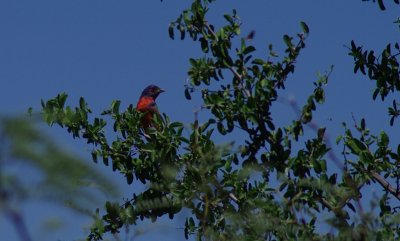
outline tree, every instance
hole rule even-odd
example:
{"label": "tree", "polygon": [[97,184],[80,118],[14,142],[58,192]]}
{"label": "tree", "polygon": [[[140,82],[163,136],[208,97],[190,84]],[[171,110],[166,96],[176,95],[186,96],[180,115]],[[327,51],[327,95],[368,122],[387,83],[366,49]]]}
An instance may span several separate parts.
{"label": "tree", "polygon": [[[97,203],[98,193],[92,191],[97,190],[109,198],[117,196],[117,189],[113,183],[101,173],[93,169],[82,160],[73,155],[56,144],[53,139],[44,134],[32,123],[32,119],[24,117],[0,117],[0,140],[2,144],[0,163],[0,210],[6,221],[10,222],[17,232],[21,241],[28,241],[33,240],[28,228],[32,224],[25,220],[23,208],[27,202],[37,200],[43,202],[56,204],[61,207],[65,207],[80,214],[92,217],[96,217],[91,207]],[[57,218],[56,222],[62,222],[61,218]],[[36,217],[39,223],[42,217]],[[36,175],[26,175],[32,172]]]}
{"label": "tree", "polygon": [[[95,162],[100,160],[125,176],[128,184],[139,182],[148,184],[143,192],[135,193],[123,203],[105,203],[105,212],[92,227],[88,240],[100,240],[105,233],[117,233],[125,225],[135,224],[144,219],[155,221],[159,217],[167,215],[171,218],[183,210],[190,210],[192,214],[185,222],[185,237],[194,234],[201,240],[394,240],[399,238],[399,209],[391,199],[400,199],[397,163],[400,159],[400,144],[396,151],[389,148],[389,136],[384,132],[375,134],[367,128],[364,118],[352,128],[344,124],[344,133],[336,138],[336,145],[343,147],[342,157],[337,157],[331,150],[332,146],[325,134],[325,128],[314,124],[313,118],[318,105],[323,104],[325,99],[324,89],[333,67],[317,78],[306,102],[299,110],[298,117],[289,125],[283,126],[275,122],[270,110],[284,90],[288,76],[294,73],[297,59],[305,47],[309,29],[306,23],[300,22],[301,32],[293,36],[283,35],[283,42],[286,48],[282,57],[269,45],[269,55],[262,59],[253,57],[256,48],[250,44],[255,32],[241,38],[241,22],[236,11],[223,15],[227,23],[219,29],[207,20],[207,12],[215,0],[193,0],[190,8],[184,11],[169,27],[169,35],[173,40],[178,33],[181,39],[190,38],[198,43],[205,57],[190,58],[189,80],[185,88],[185,96],[189,101],[193,93],[200,93],[203,101],[202,108],[210,112],[210,118],[202,124],[196,119],[190,126],[190,135],[183,134],[183,123],[169,121],[168,115],[154,116],[157,128],[148,130],[144,133],[139,124],[142,114],[137,112],[132,105],[120,112],[120,101],[116,100],[98,117],[90,117],[91,110],[83,97],[76,108],[66,106],[67,94],[62,93],[53,99],[42,102],[44,120],[50,125],[57,124],[66,129],[75,138],[83,138],[93,147],[92,157]],[[399,71],[398,67],[399,47],[396,43],[394,52],[389,44],[378,58],[373,51],[365,51],[352,41],[349,47],[349,53],[355,60],[355,74],[359,70],[378,83],[372,99],[380,94],[383,101],[390,92],[399,90]],[[376,182],[384,191],[377,202],[377,211],[366,212],[362,207],[363,191]],[[219,146],[214,140],[216,135],[228,136],[233,132],[241,132],[245,138],[233,141]],[[324,213],[330,217],[328,224],[333,231],[326,233],[320,231]],[[395,100],[388,113],[392,116],[390,123],[400,114]],[[115,135],[105,134],[109,122]],[[333,161],[337,166],[327,165],[327,160]],[[383,1],[378,1],[380,8],[384,9]],[[297,109],[296,103],[289,104]]]}

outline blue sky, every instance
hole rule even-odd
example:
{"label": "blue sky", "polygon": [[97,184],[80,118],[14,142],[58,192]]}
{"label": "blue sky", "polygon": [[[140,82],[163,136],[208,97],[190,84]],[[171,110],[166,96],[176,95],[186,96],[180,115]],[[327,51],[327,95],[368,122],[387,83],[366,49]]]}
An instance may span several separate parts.
{"label": "blue sky", "polygon": [[[158,99],[158,108],[173,120],[188,123],[194,119],[193,110],[200,106],[199,97],[187,102],[183,93],[190,57],[203,57],[197,43],[190,40],[170,40],[167,31],[168,26],[190,2],[173,0],[157,1],[136,1],[74,0],[64,1],[44,0],[28,1],[0,0],[0,80],[3,86],[0,90],[0,115],[16,115],[24,113],[30,106],[39,111],[41,99],[49,99],[61,92],[69,93],[69,104],[76,105],[80,96],[84,96],[96,114],[109,106],[112,100],[121,99],[123,108],[130,104],[135,104],[143,88],[150,84],[156,84],[167,90]],[[312,83],[317,79],[316,73],[328,70],[331,64],[335,66],[326,90],[326,104],[317,108],[316,121],[322,126],[327,125],[329,134],[333,139],[344,130],[340,127],[343,121],[353,125],[352,113],[358,120],[365,116],[369,127],[377,134],[381,130],[388,131],[394,143],[400,142],[399,137],[395,133],[399,128],[390,127],[385,103],[371,101],[374,83],[362,76],[353,74],[352,59],[344,45],[349,45],[352,40],[378,52],[389,43],[399,39],[399,27],[391,23],[399,16],[399,6],[386,0],[387,11],[381,12],[373,2],[351,1],[289,1],[285,0],[257,1],[222,0],[211,6],[210,21],[219,27],[223,22],[222,14],[231,12],[231,8],[236,8],[243,22],[242,31],[244,35],[253,30],[257,31],[253,42],[259,57],[266,56],[268,44],[272,43],[278,51],[283,49],[282,35],[287,34],[294,35],[300,31],[299,21],[305,21],[310,29],[310,35],[306,42],[307,46],[299,58],[295,74],[289,77],[286,91],[282,92],[283,98],[293,98],[301,105],[313,87]],[[35,223],[30,227],[31,235],[39,240],[71,240],[84,237],[83,226],[89,224],[88,220],[61,208],[35,203],[23,207],[28,224]],[[183,220],[179,217],[176,223],[162,222],[156,228],[134,240],[175,240],[183,239]],[[57,128],[49,128],[45,130],[57,138],[59,143],[90,161],[88,149],[83,142],[76,142],[64,131]],[[64,217],[68,224],[64,228],[49,234],[36,230],[35,220],[54,215]],[[278,104],[273,111],[281,126],[288,123],[295,115],[286,104]],[[0,232],[4,240],[18,240],[12,227],[0,215]],[[99,168],[112,177],[120,186],[124,194],[130,196],[133,187],[126,186],[123,178],[112,173],[110,169],[99,165],[93,168]]]}

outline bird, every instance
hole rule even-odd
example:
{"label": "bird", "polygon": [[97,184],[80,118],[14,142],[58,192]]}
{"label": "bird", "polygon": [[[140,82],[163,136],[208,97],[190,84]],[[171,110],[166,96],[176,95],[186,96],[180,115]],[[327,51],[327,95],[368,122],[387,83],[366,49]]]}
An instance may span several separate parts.
{"label": "bird", "polygon": [[143,91],[137,103],[136,109],[138,112],[145,113],[141,120],[141,128],[146,129],[150,127],[153,127],[154,125],[153,121],[152,121],[154,114],[159,114],[158,109],[155,101],[161,92],[162,93],[166,91],[164,90],[159,87],[155,85],[148,85]]}

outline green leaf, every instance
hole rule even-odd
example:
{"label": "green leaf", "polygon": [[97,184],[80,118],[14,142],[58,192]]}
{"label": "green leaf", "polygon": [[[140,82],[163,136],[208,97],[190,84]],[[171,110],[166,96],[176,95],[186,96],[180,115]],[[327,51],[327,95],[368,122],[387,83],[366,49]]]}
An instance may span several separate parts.
{"label": "green leaf", "polygon": [[351,204],[353,203],[347,202],[347,206],[355,213],[356,211],[355,207]]}
{"label": "green leaf", "polygon": [[224,126],[221,122],[218,122],[217,124],[217,128],[220,133],[220,134],[225,135],[227,134],[227,132]]}
{"label": "green leaf", "polygon": [[190,228],[194,228],[195,227],[195,223],[193,218],[191,217],[190,216],[188,224]]}
{"label": "green leaf", "polygon": [[374,160],[374,158],[372,154],[368,151],[361,151],[359,155],[360,161],[364,163],[369,164],[373,162]]}
{"label": "green leaf", "polygon": [[302,29],[302,31],[306,34],[310,33],[309,32],[309,28],[306,23],[302,21],[301,23],[300,21],[300,25]]}
{"label": "green leaf", "polygon": [[233,23],[233,19],[232,16],[231,16],[228,14],[224,14],[224,18],[230,23],[232,24]]}
{"label": "green leaf", "polygon": [[285,43],[288,47],[292,47],[293,45],[291,41],[293,39],[287,35],[285,35],[284,34],[283,39]]}
{"label": "green leaf", "polygon": [[205,38],[201,38],[199,39],[201,46],[201,48],[204,53],[208,53],[209,49],[208,42]]}
{"label": "green leaf", "polygon": [[386,10],[385,6],[384,5],[383,0],[378,0],[378,4],[381,10]]}
{"label": "green leaf", "polygon": [[91,153],[92,159],[96,164],[97,162],[97,151],[96,150],[92,150]]}
{"label": "green leaf", "polygon": [[312,162],[314,169],[317,174],[320,174],[322,172],[322,168],[320,162],[317,160],[313,160]]}
{"label": "green leaf", "polygon": [[379,93],[379,89],[377,88],[376,88],[373,93],[373,100],[377,99],[376,98]]}
{"label": "green leaf", "polygon": [[326,128],[319,128],[318,131],[318,138],[319,140],[323,140]]}
{"label": "green leaf", "polygon": [[361,120],[361,129],[364,130],[365,130],[366,127],[365,120],[363,117]]}
{"label": "green leaf", "polygon": [[184,27],[181,25],[177,26],[179,27],[180,37],[180,38],[182,41],[185,37],[186,32]]}
{"label": "green leaf", "polygon": [[263,59],[256,58],[258,59],[254,59],[252,62],[252,64],[262,65],[266,63],[265,62]]}
{"label": "green leaf", "polygon": [[387,147],[389,143],[389,138],[387,134],[383,131],[381,131],[380,135],[380,139],[379,146],[383,147]]}
{"label": "green leaf", "polygon": [[169,126],[170,128],[174,128],[183,127],[183,124],[180,122],[172,122]]}
{"label": "green leaf", "polygon": [[270,56],[273,57],[279,57],[278,53],[274,51],[271,50],[269,53]]}
{"label": "green leaf", "polygon": [[56,98],[57,99],[57,103],[59,108],[64,108],[66,100],[68,96],[66,93],[60,93],[62,94],[58,94]]}
{"label": "green leaf", "polygon": [[367,148],[362,142],[357,139],[354,138],[347,141],[346,144],[350,149],[353,154],[355,154],[359,155],[362,151],[366,151],[367,149]]}
{"label": "green leaf", "polygon": [[329,177],[329,183],[334,184],[336,184],[337,180],[337,174],[335,173],[333,174]]}
{"label": "green leaf", "polygon": [[191,100],[191,97],[190,92],[188,88],[186,88],[184,94],[185,94],[185,98],[188,100]]}
{"label": "green leaf", "polygon": [[112,111],[114,114],[118,114],[119,113],[119,109],[121,101],[119,100],[116,100],[112,101],[111,107]]}
{"label": "green leaf", "polygon": [[189,61],[190,64],[194,67],[198,65],[197,62],[197,60],[192,58],[190,58]]}
{"label": "green leaf", "polygon": [[83,97],[80,97],[79,102],[80,108],[82,109],[86,109],[86,103]]}
{"label": "green leaf", "polygon": [[255,51],[256,50],[254,46],[248,46],[244,49],[243,54],[244,55],[246,55],[250,53]]}
{"label": "green leaf", "polygon": [[354,40],[352,40],[351,43],[351,49],[352,51],[356,51],[357,50]]}
{"label": "green leaf", "polygon": [[337,136],[335,143],[336,141],[336,145],[337,145],[342,141],[343,137],[344,136],[341,135]]}
{"label": "green leaf", "polygon": [[173,40],[174,38],[174,25],[172,24],[170,24],[168,28],[169,37]]}
{"label": "green leaf", "polygon": [[132,173],[128,173],[126,174],[127,184],[132,184],[133,180],[133,174]]}

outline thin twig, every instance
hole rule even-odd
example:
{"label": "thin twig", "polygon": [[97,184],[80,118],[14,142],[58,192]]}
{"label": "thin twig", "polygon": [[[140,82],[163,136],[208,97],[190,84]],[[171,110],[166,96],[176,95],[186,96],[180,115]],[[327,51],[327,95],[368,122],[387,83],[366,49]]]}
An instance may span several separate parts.
{"label": "thin twig", "polygon": [[229,196],[236,204],[238,204],[238,200],[236,196],[232,193],[230,191]]}
{"label": "thin twig", "polygon": [[342,218],[346,216],[344,211],[342,209],[347,203],[348,200],[345,201],[340,203],[339,204],[337,207],[332,206],[325,198],[320,198],[320,200],[319,201],[326,207],[334,213],[336,217],[341,218]]}
{"label": "thin twig", "polygon": [[9,209],[7,211],[7,215],[14,226],[19,236],[21,241],[32,241],[24,221],[20,213],[15,210]]}

